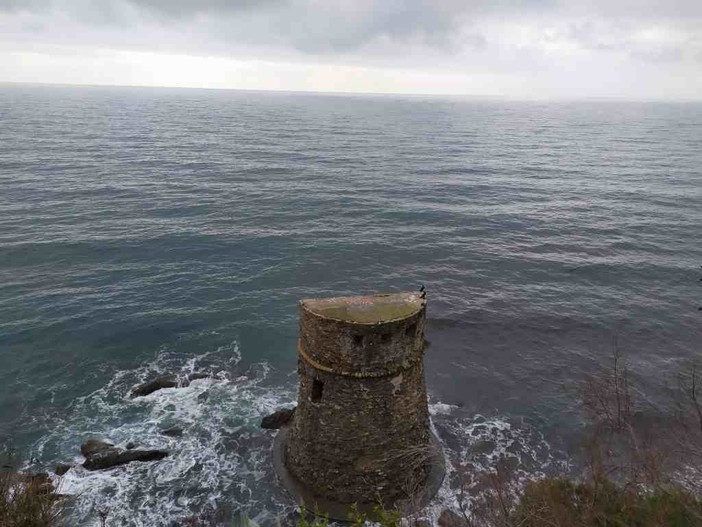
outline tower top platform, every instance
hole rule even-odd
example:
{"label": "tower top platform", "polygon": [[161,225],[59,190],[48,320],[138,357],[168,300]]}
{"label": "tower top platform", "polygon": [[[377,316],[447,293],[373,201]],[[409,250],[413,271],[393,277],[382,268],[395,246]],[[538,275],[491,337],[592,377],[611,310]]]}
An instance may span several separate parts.
{"label": "tower top platform", "polygon": [[396,293],[341,297],[318,299],[307,299],[300,302],[302,309],[319,317],[352,324],[381,324],[406,319],[418,313],[425,306],[425,300],[419,293],[411,292]]}

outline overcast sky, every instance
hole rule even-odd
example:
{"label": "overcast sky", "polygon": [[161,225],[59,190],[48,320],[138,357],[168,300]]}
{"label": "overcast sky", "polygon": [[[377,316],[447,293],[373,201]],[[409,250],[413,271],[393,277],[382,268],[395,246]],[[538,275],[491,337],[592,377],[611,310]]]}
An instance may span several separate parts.
{"label": "overcast sky", "polygon": [[489,95],[523,98],[620,97],[636,99],[702,99],[702,0],[504,0],[482,1],[460,0],[0,0],[0,81],[325,91]]}

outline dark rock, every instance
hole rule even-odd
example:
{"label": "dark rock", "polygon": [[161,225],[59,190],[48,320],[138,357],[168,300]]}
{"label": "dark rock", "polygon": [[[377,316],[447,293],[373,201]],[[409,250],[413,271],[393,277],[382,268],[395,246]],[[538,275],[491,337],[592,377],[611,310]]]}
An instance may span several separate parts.
{"label": "dark rock", "polygon": [[279,429],[289,423],[292,419],[295,413],[296,407],[291,409],[281,409],[263,418],[260,427],[266,429]]}
{"label": "dark rock", "polygon": [[261,363],[255,363],[249,367],[245,374],[246,377],[253,379],[257,379],[266,377],[268,369],[267,366]]}
{"label": "dark rock", "polygon": [[174,428],[165,429],[160,432],[162,435],[170,437],[181,437],[183,434],[183,429],[178,427],[172,427]]}
{"label": "dark rock", "polygon": [[448,509],[444,509],[441,513],[438,520],[438,525],[441,527],[466,527],[466,523],[463,517],[456,513]]}
{"label": "dark rock", "polygon": [[91,438],[83,444],[81,445],[80,450],[82,455],[87,458],[104,451],[114,448],[113,444],[96,439]]}
{"label": "dark rock", "polygon": [[414,527],[432,527],[432,523],[428,520],[424,519],[419,519],[414,522]]}
{"label": "dark rock", "polygon": [[132,390],[131,395],[133,397],[145,396],[164,388],[179,387],[179,378],[175,375],[164,375],[151,380],[138,386]]}
{"label": "dark rock", "polygon": [[209,398],[209,392],[206,391],[200,394],[199,394],[197,398],[198,402],[206,402]]}
{"label": "dark rock", "polygon": [[57,464],[54,471],[57,476],[62,476],[66,474],[72,467],[70,464],[60,463],[61,464]]}
{"label": "dark rock", "polygon": [[125,446],[125,447],[127,450],[131,450],[137,447],[135,443],[130,441]]}
{"label": "dark rock", "polygon": [[143,462],[161,460],[169,455],[168,451],[159,449],[153,450],[124,450],[117,448],[111,448],[89,456],[83,464],[84,468],[91,471],[106,469],[136,461]]}
{"label": "dark rock", "polygon": [[210,377],[205,373],[192,373],[182,377],[175,375],[165,375],[157,377],[145,383],[139,385],[132,390],[131,395],[133,397],[145,396],[164,388],[176,388],[189,386],[191,381]]}
{"label": "dark rock", "polygon": [[90,439],[81,446],[81,453],[86,459],[82,466],[88,470],[99,470],[125,464],[134,461],[150,461],[162,459],[168,455],[168,452],[164,450],[134,450],[135,445],[131,442],[127,444],[127,450],[116,447],[111,443],[95,439]]}

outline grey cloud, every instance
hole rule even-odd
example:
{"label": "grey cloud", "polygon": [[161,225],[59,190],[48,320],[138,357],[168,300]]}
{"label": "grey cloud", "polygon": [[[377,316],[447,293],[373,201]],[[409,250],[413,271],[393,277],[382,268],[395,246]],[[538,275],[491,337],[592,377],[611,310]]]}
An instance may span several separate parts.
{"label": "grey cloud", "polygon": [[[436,59],[442,60],[465,51],[486,53],[499,44],[498,37],[489,33],[488,21],[510,21],[536,28],[557,28],[558,39],[565,39],[584,49],[602,53],[625,53],[639,61],[674,61],[696,53],[700,46],[678,50],[674,42],[647,48],[628,40],[628,35],[636,25],[669,23],[687,34],[699,33],[702,26],[702,0],[582,0],[578,2],[563,0],[88,0],[0,0],[0,13],[33,10],[41,22],[33,27],[48,27],[46,39],[54,38],[59,44],[73,39],[83,45],[154,49],[165,52],[230,54],[240,56],[288,57],[293,54],[318,56],[326,60],[338,54],[353,60],[374,62],[393,57],[393,61],[426,63]],[[69,32],[62,25],[67,19],[73,24]],[[549,36],[542,32],[541,41],[548,41]]]}
{"label": "grey cloud", "polygon": [[463,0],[355,0],[335,1],[291,0],[274,4],[270,1],[264,14],[259,8],[251,8],[246,14],[233,14],[226,20],[233,24],[229,37],[233,40],[249,38],[281,42],[303,53],[316,54],[352,53],[374,43],[383,42],[385,50],[402,53],[403,46],[414,45],[445,53],[456,51],[459,45],[467,45],[473,49],[483,49],[488,45],[485,37],[474,31],[468,36],[462,34],[464,23],[494,12],[507,14],[511,11],[536,12],[553,6],[553,0],[503,0],[496,2],[485,0],[474,2]]}
{"label": "grey cloud", "polygon": [[200,13],[228,13],[242,10],[253,9],[262,9],[271,6],[283,6],[288,3],[287,0],[126,0],[131,4],[139,8],[145,9],[175,17],[180,17]]}
{"label": "grey cloud", "polygon": [[[153,24],[179,31],[208,33],[208,41],[215,37],[231,42],[281,46],[307,53],[319,53],[323,54],[351,52],[376,39],[382,38],[394,41],[416,40],[429,47],[448,49],[457,26],[457,18],[467,9],[463,0],[355,0],[335,1],[299,0],[21,0],[0,0],[0,12],[32,11],[45,16],[59,15],[84,24],[110,25],[121,27]],[[214,35],[208,30],[208,26],[217,30]]]}
{"label": "grey cloud", "polygon": [[698,0],[593,0],[580,2],[562,2],[562,7],[571,10],[577,10],[609,17],[618,17],[624,20],[672,18],[677,19],[696,18],[702,17],[702,3]]}
{"label": "grey cloud", "polygon": [[50,0],[0,0],[0,12],[29,11],[44,9],[51,5]]}
{"label": "grey cloud", "polygon": [[618,53],[623,53],[636,60],[651,63],[672,63],[687,60],[694,57],[700,48],[700,43],[691,37],[684,44],[677,40],[669,41],[649,41],[633,38],[632,35],[637,28],[630,23],[613,23],[605,20],[597,23],[589,20],[584,23],[571,23],[566,34],[569,39],[583,49],[599,52]]}
{"label": "grey cloud", "polygon": [[657,63],[662,63],[677,62],[685,58],[685,54],[683,49],[679,47],[664,47],[664,48],[641,50],[633,50],[629,53],[632,57],[646,62]]}
{"label": "grey cloud", "polygon": [[231,42],[255,42],[282,45],[302,52],[327,54],[352,52],[378,39],[397,43],[414,42],[430,48],[448,51],[452,49],[457,32],[466,17],[494,11],[505,12],[546,9],[554,5],[551,0],[326,0],[0,0],[0,11],[31,9],[38,11],[51,9],[55,12],[85,23],[108,24],[112,21],[115,26],[135,25],[143,22],[183,29],[183,23],[193,28],[197,24],[227,25],[229,30],[217,32]]}
{"label": "grey cloud", "polygon": [[381,2],[369,2],[364,10],[352,13],[331,8],[303,12],[297,21],[290,23],[283,22],[278,29],[300,50],[309,53],[347,52],[352,51],[377,38],[385,38],[398,41],[416,39],[429,46],[448,48],[456,28],[454,9],[434,9],[428,1],[422,0],[412,3],[400,0],[385,0]]}
{"label": "grey cloud", "polygon": [[224,14],[249,9],[262,9],[272,5],[285,5],[289,0],[94,0],[90,1],[80,0],[0,0],[0,12],[31,11],[45,11],[53,8],[57,10],[81,18],[92,19],[95,12],[118,9],[125,6],[131,6],[137,9],[172,18],[184,17],[200,13]]}

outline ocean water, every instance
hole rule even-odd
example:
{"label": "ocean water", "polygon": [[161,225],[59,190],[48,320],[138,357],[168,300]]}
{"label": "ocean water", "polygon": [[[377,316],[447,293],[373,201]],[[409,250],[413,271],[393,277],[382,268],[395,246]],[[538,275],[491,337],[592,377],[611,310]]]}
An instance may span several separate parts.
{"label": "ocean water", "polygon": [[[583,375],[606,366],[615,348],[625,355],[634,378],[654,398],[702,349],[702,104],[611,102],[520,102],[418,97],[362,96],[157,89],[24,86],[0,85],[0,443],[16,447],[34,466],[50,468],[58,461],[80,461],[79,444],[89,437],[171,448],[172,456],[160,463],[136,464],[99,474],[72,469],[60,484],[65,492],[77,494],[72,512],[75,525],[98,525],[98,511],[106,510],[112,525],[173,525],[187,515],[209,509],[225,520],[242,514],[272,525],[292,509],[276,489],[270,465],[271,433],[257,428],[261,415],[294,401],[298,299],[309,297],[417,289],[423,283],[429,292],[427,374],[433,420],[452,464],[469,461],[488,470],[501,455],[514,458],[525,477],[569,466],[580,428],[575,390]],[[133,400],[127,396],[133,385],[156,374],[207,371],[214,377]],[[445,485],[430,515],[451,503],[451,491]],[[183,438],[165,438],[158,431],[175,425],[184,428]]]}

